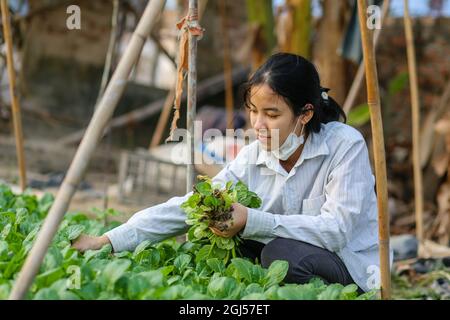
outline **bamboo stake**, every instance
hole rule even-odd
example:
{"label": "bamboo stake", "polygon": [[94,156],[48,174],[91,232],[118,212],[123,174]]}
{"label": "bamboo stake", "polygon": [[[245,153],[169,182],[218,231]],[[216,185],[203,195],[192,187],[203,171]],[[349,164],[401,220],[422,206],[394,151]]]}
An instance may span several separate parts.
{"label": "bamboo stake", "polygon": [[10,27],[10,21],[9,10],[7,0],[1,0],[1,10],[3,25],[3,31],[6,48],[6,58],[9,83],[9,87],[11,99],[13,122],[17,157],[19,169],[20,188],[23,192],[26,187],[26,168],[24,151],[23,140],[22,124],[20,106],[17,94],[15,73],[14,66],[12,37]]}
{"label": "bamboo stake", "polygon": [[169,92],[164,103],[164,104],[160,117],[159,117],[157,125],[150,144],[149,149],[152,149],[158,146],[162,138],[163,133],[169,120],[174,99],[175,99],[175,88],[173,87]]}
{"label": "bamboo stake", "polygon": [[367,5],[366,0],[358,0],[358,10],[365,67],[366,69],[366,79],[368,100],[368,104],[370,109],[374,154],[377,197],[378,211],[379,233],[380,275],[381,273],[381,295],[382,299],[390,299],[391,295],[390,272],[389,231],[389,216],[387,204],[388,195],[387,188],[386,162],[380,100],[378,79],[372,33],[367,27],[366,22],[366,11]]}
{"label": "bamboo stake", "polygon": [[14,300],[23,298],[37,273],[50,244],[69,205],[71,199],[88,165],[90,158],[95,150],[104,130],[114,111],[124,90],[132,68],[140,54],[143,46],[148,36],[165,4],[165,0],[152,0],[148,4],[124,54],[120,61],[90,122],[85,135],[77,151],[55,200],[34,244],[16,281],[9,299]]}
{"label": "bamboo stake", "polygon": [[409,0],[404,0],[404,23],[407,45],[407,53],[410,85],[412,113],[412,131],[413,153],[414,190],[415,192],[415,208],[416,230],[416,234],[419,244],[419,256],[421,253],[421,247],[423,244],[424,239],[423,226],[423,201],[422,178],[422,173],[420,163],[420,131],[419,127],[420,117],[420,112],[419,91],[417,75],[417,66],[416,62],[414,38],[411,18],[409,11]]}
{"label": "bamboo stake", "polygon": [[230,53],[230,46],[228,34],[226,6],[226,0],[219,0],[219,6],[222,23],[223,54],[224,67],[225,89],[225,95],[226,117],[227,129],[234,129],[233,117],[234,113],[233,83],[231,74],[232,72],[232,67]]}
{"label": "bamboo stake", "polygon": [[113,8],[111,22],[111,29],[110,36],[104,68],[101,81],[100,89],[95,108],[97,107],[98,103],[103,95],[105,91],[106,86],[108,82],[111,70],[113,57],[114,53],[114,50],[116,46],[117,34],[117,28],[119,13],[119,0],[113,0]]}
{"label": "bamboo stake", "polygon": [[[189,64],[188,70],[187,107],[187,112],[186,127],[188,131],[187,143],[189,158],[186,174],[186,192],[190,192],[192,190],[195,180],[195,168],[194,164],[195,150],[194,145],[195,141],[194,136],[194,122],[196,115],[197,91],[197,40],[198,36],[193,34],[193,33],[189,31],[188,65]],[[199,28],[198,17],[198,0],[189,0],[189,5],[188,22],[189,28]]]}
{"label": "bamboo stake", "polygon": [[[353,106],[362,85],[365,73],[364,61],[362,61],[359,66],[351,87],[344,103],[343,110],[347,116]],[[382,14],[382,19],[381,23],[382,27],[389,13],[390,4],[390,0],[385,0],[383,5]],[[374,45],[375,49],[377,48],[382,28],[375,30],[374,35]]]}

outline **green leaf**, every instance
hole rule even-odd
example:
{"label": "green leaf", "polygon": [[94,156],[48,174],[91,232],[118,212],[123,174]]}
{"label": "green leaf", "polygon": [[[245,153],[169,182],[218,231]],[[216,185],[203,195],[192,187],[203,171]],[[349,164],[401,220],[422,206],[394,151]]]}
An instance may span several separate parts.
{"label": "green leaf", "polygon": [[165,266],[158,269],[163,275],[165,277],[167,277],[172,271],[173,273],[174,267],[175,269],[174,265],[169,265],[171,266]]}
{"label": "green leaf", "polygon": [[64,258],[62,254],[60,249],[56,248],[58,247],[51,246],[48,250],[43,262],[42,265],[41,269],[46,270],[48,270],[56,268],[61,266],[63,262]]}
{"label": "green leaf", "polygon": [[340,284],[331,284],[323,291],[319,294],[318,299],[319,300],[338,300],[344,287]]}
{"label": "green leaf", "polygon": [[4,284],[0,284],[0,300],[7,300],[10,294],[11,288],[11,286],[9,284],[5,283]]}
{"label": "green leaf", "polygon": [[251,293],[246,295],[241,298],[241,300],[265,300],[267,299],[264,293],[258,293],[254,292],[256,293]]}
{"label": "green leaf", "polygon": [[57,291],[51,288],[46,288],[39,290],[34,297],[33,300],[60,300],[61,298]]}
{"label": "green leaf", "polygon": [[65,273],[62,267],[59,267],[52,269],[38,275],[35,280],[35,284],[40,288],[44,287],[48,287],[56,281],[65,276]]}
{"label": "green leaf", "polygon": [[12,226],[12,224],[10,223],[6,225],[3,229],[0,234],[0,239],[5,240],[8,236],[11,230]]}
{"label": "green leaf", "polygon": [[54,201],[54,197],[53,195],[49,193],[45,193],[43,197],[39,200],[38,205],[38,210],[45,216],[49,210],[52,205]]}
{"label": "green leaf", "polygon": [[126,270],[130,267],[131,263],[131,261],[123,259],[119,259],[111,262],[107,264],[105,268],[101,274],[102,278],[102,283],[107,286],[108,289],[113,289],[114,285],[119,279],[121,277],[125,274]]}
{"label": "green leaf", "polygon": [[201,194],[206,196],[211,194],[212,192],[212,188],[210,183],[206,182],[201,182],[197,184],[196,183],[195,189]]}
{"label": "green leaf", "polygon": [[352,284],[345,286],[342,290],[340,294],[340,299],[343,300],[354,300],[358,295],[358,291],[357,293],[358,288],[356,284]]}
{"label": "green leaf", "polygon": [[389,81],[388,87],[389,95],[392,96],[398,93],[404,89],[405,89],[407,85],[409,80],[409,76],[408,72],[403,72],[399,74],[396,77]]}
{"label": "green leaf", "polygon": [[7,242],[3,240],[0,240],[0,261],[6,261],[8,259],[9,247]]}
{"label": "green leaf", "polygon": [[379,292],[376,290],[372,290],[370,291],[365,293],[358,296],[355,300],[370,300],[377,299],[378,297]]}
{"label": "green leaf", "polygon": [[250,283],[246,288],[244,294],[248,295],[251,294],[255,293],[262,294],[264,293],[264,290],[262,286],[256,283]]}
{"label": "green leaf", "polygon": [[94,258],[99,259],[103,259],[108,257],[112,250],[112,246],[110,244],[103,246],[101,249],[97,250],[88,250],[84,253],[84,257],[85,261],[88,261]]}
{"label": "green leaf", "polygon": [[207,288],[208,294],[214,298],[223,299],[225,298],[232,299],[236,297],[238,288],[238,285],[235,279],[228,277],[218,277],[210,282]]}
{"label": "green leaf", "polygon": [[203,260],[206,260],[209,256],[211,249],[211,245],[205,245],[198,251],[195,260],[195,262],[198,263]]}
{"label": "green leaf", "polygon": [[251,269],[252,278],[252,282],[262,284],[264,284],[266,280],[265,279],[266,273],[267,275],[267,270],[258,265],[253,265]]}
{"label": "green leaf", "polygon": [[289,284],[282,287],[278,288],[277,293],[278,298],[284,300],[315,300],[317,297],[317,293],[315,289],[314,289],[312,285],[303,285]]}
{"label": "green leaf", "polygon": [[278,284],[286,277],[288,271],[289,265],[287,261],[280,260],[276,260],[271,263],[271,264],[265,277],[266,282],[265,285],[267,287]]}
{"label": "green leaf", "polygon": [[267,289],[264,293],[265,297],[270,300],[276,300],[280,299],[278,295],[278,291],[279,287],[278,285],[274,285]]}
{"label": "green leaf", "polygon": [[74,240],[78,238],[85,229],[85,226],[81,225],[74,225],[67,227],[66,231],[67,233],[68,240]]}
{"label": "green leaf", "polygon": [[215,272],[222,274],[225,272],[225,266],[223,262],[217,258],[211,258],[206,261],[208,266]]}
{"label": "green leaf", "polygon": [[251,271],[253,266],[252,263],[244,259],[240,258],[233,258],[231,262],[234,266],[238,275],[240,279],[244,279],[246,282],[251,283],[252,281],[252,275]]}
{"label": "green leaf", "polygon": [[368,104],[361,104],[350,111],[347,117],[347,124],[351,126],[358,127],[362,126],[369,122],[370,120],[370,110]]}
{"label": "green leaf", "polygon": [[14,225],[19,225],[26,220],[29,214],[27,209],[25,208],[18,208],[16,212],[16,217]]}
{"label": "green leaf", "polygon": [[135,248],[135,249],[132,256],[133,258],[133,259],[146,249],[151,245],[151,241],[150,240],[146,240],[142,242]]}
{"label": "green leaf", "polygon": [[174,265],[180,274],[184,271],[191,261],[192,257],[190,255],[186,254],[182,254],[177,257],[176,257],[174,261]]}

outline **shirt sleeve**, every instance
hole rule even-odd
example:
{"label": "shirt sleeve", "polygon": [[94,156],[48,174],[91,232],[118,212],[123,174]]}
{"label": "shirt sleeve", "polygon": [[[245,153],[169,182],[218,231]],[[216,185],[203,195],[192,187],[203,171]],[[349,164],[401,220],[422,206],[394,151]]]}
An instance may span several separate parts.
{"label": "shirt sleeve", "polygon": [[[181,197],[173,197],[164,203],[147,208],[140,211],[135,214],[125,223],[105,233],[109,239],[115,252],[126,251],[133,251],[142,241],[147,240],[154,242],[159,242],[168,238],[185,233],[189,227],[185,222],[186,218],[186,214],[179,206],[191,196],[194,192],[190,192]],[[216,176],[212,178],[212,182],[224,185],[229,181],[237,182],[239,180],[245,179],[246,167],[241,165],[246,157],[246,147],[243,147],[235,159],[227,164]]]}
{"label": "shirt sleeve", "polygon": [[374,181],[370,165],[367,148],[364,139],[352,143],[344,152],[341,159],[330,173],[325,188],[325,201],[321,208],[320,214],[315,216],[311,215],[288,215],[276,214],[255,209],[248,209],[248,216],[246,225],[242,233],[242,238],[273,236],[293,239],[302,241],[336,252],[340,251],[352,237],[352,233],[360,218],[365,199],[374,191]]}

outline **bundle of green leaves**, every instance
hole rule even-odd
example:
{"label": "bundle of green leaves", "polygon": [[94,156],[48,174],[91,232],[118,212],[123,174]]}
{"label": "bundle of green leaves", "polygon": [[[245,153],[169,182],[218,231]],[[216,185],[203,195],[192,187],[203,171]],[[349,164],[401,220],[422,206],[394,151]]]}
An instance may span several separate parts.
{"label": "bundle of green leaves", "polygon": [[240,181],[235,184],[231,181],[227,182],[224,188],[218,183],[213,183],[211,179],[205,176],[197,176],[201,181],[194,186],[193,194],[180,206],[187,214],[186,223],[191,226],[188,232],[188,239],[193,242],[200,243],[204,245],[200,253],[203,258],[217,257],[224,260],[225,264],[229,259],[231,251],[232,258],[236,258],[236,249],[240,243],[240,239],[237,235],[231,238],[227,238],[218,236],[211,231],[210,226],[222,231],[226,230],[233,224],[232,209],[232,203],[239,203],[247,207],[254,208],[259,208],[261,205],[261,200],[256,193],[250,191],[244,183]]}

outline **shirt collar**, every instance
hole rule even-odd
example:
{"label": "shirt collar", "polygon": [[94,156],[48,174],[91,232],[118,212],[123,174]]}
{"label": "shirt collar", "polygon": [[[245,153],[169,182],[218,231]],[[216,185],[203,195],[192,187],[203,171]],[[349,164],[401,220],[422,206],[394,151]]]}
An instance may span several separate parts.
{"label": "shirt collar", "polygon": [[[305,160],[314,158],[323,155],[329,155],[329,149],[326,140],[327,134],[325,125],[321,123],[321,129],[319,133],[311,132],[309,135],[305,143],[304,148],[302,152],[300,157],[294,167],[296,167],[301,164]],[[268,167],[272,169],[278,166],[279,162],[272,154],[272,153],[265,150],[259,145],[259,152],[257,160],[256,165],[264,164]]]}

